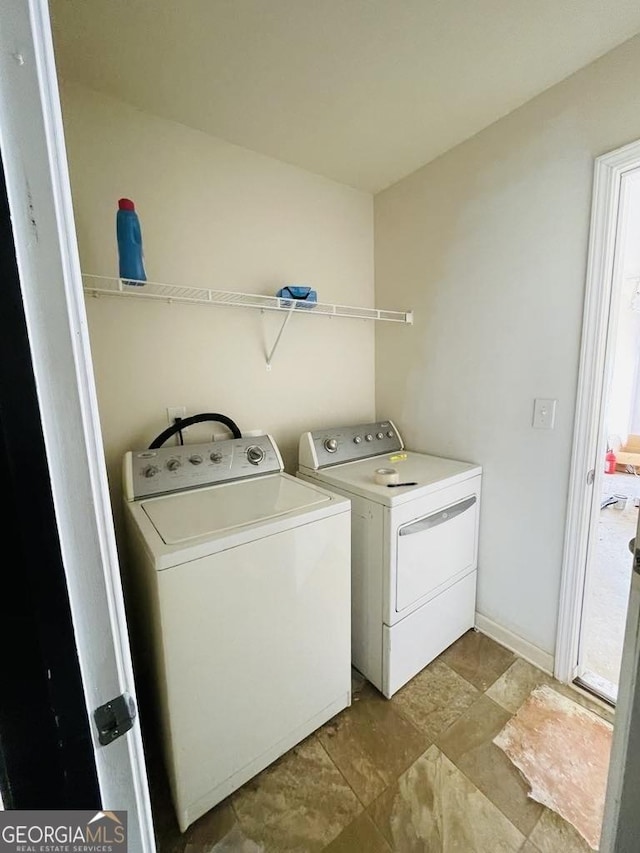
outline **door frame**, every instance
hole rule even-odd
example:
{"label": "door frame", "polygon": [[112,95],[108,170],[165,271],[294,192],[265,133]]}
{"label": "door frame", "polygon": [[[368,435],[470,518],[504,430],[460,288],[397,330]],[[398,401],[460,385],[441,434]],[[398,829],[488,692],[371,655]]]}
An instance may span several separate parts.
{"label": "door frame", "polygon": [[5,542],[13,542],[13,553],[3,572],[0,600],[0,647],[2,651],[2,699],[0,703],[0,807],[15,809],[97,809],[101,803],[90,725],[86,707],[55,514],[25,318],[3,167],[0,163],[0,381],[0,477],[5,495],[5,507],[0,517],[0,531]]}
{"label": "door frame", "polygon": [[621,205],[624,175],[640,168],[640,140],[595,158],[593,188],[579,374],[577,393],[561,583],[554,674],[558,680],[569,684],[576,677],[584,594],[587,581],[587,557],[592,534],[591,519],[598,497],[589,478],[589,472],[604,464],[602,449],[604,418],[605,377],[611,372],[612,352],[609,331],[611,313],[616,304],[614,286],[616,279],[620,233],[622,226]]}
{"label": "door frame", "polygon": [[5,0],[0,31],[0,142],[23,302],[61,552],[65,574],[103,808],[128,810],[129,849],[134,853],[155,853],[155,844],[145,763],[139,720],[127,733],[107,745],[100,745],[93,715],[96,708],[123,693],[136,696],[88,334],[49,14],[47,0]]}

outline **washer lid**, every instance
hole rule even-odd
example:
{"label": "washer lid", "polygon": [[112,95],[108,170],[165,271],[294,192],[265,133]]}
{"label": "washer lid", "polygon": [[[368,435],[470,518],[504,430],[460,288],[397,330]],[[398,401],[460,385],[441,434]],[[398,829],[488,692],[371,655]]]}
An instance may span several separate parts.
{"label": "washer lid", "polygon": [[166,545],[184,543],[207,536],[212,536],[248,525],[264,522],[295,511],[331,502],[331,497],[309,487],[304,483],[279,475],[275,475],[174,494],[142,501],[142,508]]}
{"label": "washer lid", "polygon": [[[349,492],[390,507],[423,497],[447,485],[452,485],[481,473],[481,467],[475,464],[408,451],[401,451],[396,453],[370,458],[313,471],[304,471],[320,484],[332,485]],[[399,484],[396,488],[375,483],[375,471],[379,468],[394,468],[398,473]],[[405,482],[413,485],[402,486]]]}

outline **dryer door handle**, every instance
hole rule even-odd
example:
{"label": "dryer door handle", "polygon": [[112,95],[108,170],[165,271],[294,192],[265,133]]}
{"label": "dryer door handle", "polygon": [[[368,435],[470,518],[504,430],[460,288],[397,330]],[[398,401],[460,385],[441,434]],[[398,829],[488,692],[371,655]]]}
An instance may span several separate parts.
{"label": "dryer door handle", "polygon": [[414,522],[400,529],[399,536],[405,536],[410,535],[428,530],[440,525],[462,514],[476,504],[478,497],[474,495],[452,506]]}

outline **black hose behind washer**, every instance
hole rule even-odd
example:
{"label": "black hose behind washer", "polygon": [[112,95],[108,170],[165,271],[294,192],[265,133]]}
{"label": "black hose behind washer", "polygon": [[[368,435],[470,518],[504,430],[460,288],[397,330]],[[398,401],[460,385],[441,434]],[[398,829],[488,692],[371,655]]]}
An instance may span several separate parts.
{"label": "black hose behind washer", "polygon": [[180,419],[166,429],[155,438],[149,446],[149,449],[156,449],[160,447],[171,437],[187,427],[197,423],[209,421],[215,421],[223,423],[232,433],[234,438],[242,438],[241,432],[235,422],[227,416],[216,413],[203,413]]}

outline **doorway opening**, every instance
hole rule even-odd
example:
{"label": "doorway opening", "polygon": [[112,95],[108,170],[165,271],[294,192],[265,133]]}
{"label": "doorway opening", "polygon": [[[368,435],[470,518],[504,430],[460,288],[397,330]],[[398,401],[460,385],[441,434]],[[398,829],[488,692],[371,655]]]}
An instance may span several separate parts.
{"label": "doorway opening", "polygon": [[614,271],[608,338],[610,369],[605,376],[602,437],[607,451],[601,464],[595,468],[594,497],[601,499],[593,514],[587,556],[583,614],[581,621],[577,677],[583,685],[614,704],[617,699],[619,678],[632,568],[628,544],[635,534],[640,496],[640,243],[640,171],[634,171],[623,177],[619,211],[619,260]]}
{"label": "doorway opening", "polygon": [[614,706],[617,702],[632,570],[629,544],[635,534],[640,501],[640,239],[640,142],[596,160],[582,348],[568,512],[555,673],[560,680],[574,682]]}

